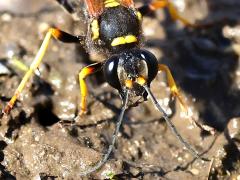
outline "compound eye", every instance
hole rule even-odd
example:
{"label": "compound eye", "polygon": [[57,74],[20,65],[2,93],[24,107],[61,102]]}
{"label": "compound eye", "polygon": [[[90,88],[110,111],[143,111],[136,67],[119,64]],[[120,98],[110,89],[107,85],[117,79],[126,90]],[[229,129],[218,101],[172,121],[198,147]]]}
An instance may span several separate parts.
{"label": "compound eye", "polygon": [[113,87],[119,90],[121,90],[121,86],[119,80],[117,71],[119,60],[120,59],[116,56],[114,56],[109,59],[108,59],[104,65],[104,66],[103,70],[106,81]]}
{"label": "compound eye", "polygon": [[148,69],[148,83],[150,86],[151,81],[155,78],[158,72],[158,63],[156,58],[153,54],[148,51],[144,50],[141,50],[141,58],[146,62]]}

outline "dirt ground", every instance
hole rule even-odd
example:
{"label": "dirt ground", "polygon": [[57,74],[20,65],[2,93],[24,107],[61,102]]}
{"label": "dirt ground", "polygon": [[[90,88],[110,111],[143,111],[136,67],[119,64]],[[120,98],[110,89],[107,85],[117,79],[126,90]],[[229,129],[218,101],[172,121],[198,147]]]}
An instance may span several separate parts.
{"label": "dirt ground", "polygon": [[[130,108],[126,113],[115,148],[108,161],[101,169],[86,177],[80,177],[78,173],[83,172],[100,160],[110,141],[121,109],[121,101],[117,92],[105,83],[101,73],[89,77],[87,81],[90,90],[90,94],[88,103],[89,113],[74,122],[74,118],[78,112],[79,92],[78,73],[81,68],[95,61],[100,61],[105,58],[103,54],[85,51],[80,45],[72,44],[65,44],[52,40],[39,70],[29,83],[9,115],[2,117],[0,129],[0,179],[130,179],[240,179],[240,69],[239,65],[240,47],[240,0],[176,0],[179,6],[179,10],[183,9],[182,15],[193,22],[202,23],[214,23],[204,28],[191,28],[171,20],[167,11],[160,10],[144,18],[143,23],[143,31],[145,38],[143,47],[155,54],[159,62],[169,66],[194,118],[201,124],[206,124],[216,129],[215,136],[209,133],[191,125],[181,109],[178,101],[172,99],[164,74],[160,73],[150,86],[159,102],[168,114],[183,138],[203,156],[211,161],[196,159],[182,146],[161,117],[161,113],[156,110],[150,101],[145,102],[136,107]],[[11,97],[24,74],[23,70],[16,67],[16,59],[27,65],[30,65],[44,37],[46,30],[50,27],[57,27],[65,31],[78,35],[85,34],[87,24],[82,21],[74,22],[71,16],[53,1],[16,0],[0,1],[0,108],[3,108]],[[137,1],[137,7],[144,2]]]}

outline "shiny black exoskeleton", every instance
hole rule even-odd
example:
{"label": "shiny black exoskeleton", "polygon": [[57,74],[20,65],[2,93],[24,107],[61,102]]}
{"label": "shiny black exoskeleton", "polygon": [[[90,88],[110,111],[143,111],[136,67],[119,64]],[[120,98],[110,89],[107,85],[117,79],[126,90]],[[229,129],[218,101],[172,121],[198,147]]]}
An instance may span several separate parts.
{"label": "shiny black exoskeleton", "polygon": [[[155,78],[158,72],[158,63],[156,58],[153,54],[146,50],[138,49],[131,49],[126,51],[125,51],[117,55],[115,55],[108,59],[104,65],[103,70],[105,77],[106,81],[113,87],[117,89],[121,95],[123,94],[125,87],[126,89],[125,82],[128,78],[134,82],[138,77],[142,77],[147,80],[147,85],[150,86],[151,81]],[[147,94],[143,87],[141,86],[137,83],[133,83],[133,88],[131,92],[136,96],[143,96],[144,100],[145,98],[146,100]]]}
{"label": "shiny black exoskeleton", "polygon": [[104,47],[108,49],[111,52],[115,53],[122,52],[122,51],[133,47],[137,45],[139,42],[132,43],[115,46],[111,46],[111,43],[114,38],[123,36],[130,35],[130,34],[136,36],[138,40],[140,39],[141,31],[141,24],[138,18],[137,17],[136,12],[129,8],[122,6],[119,6],[111,8],[106,8],[99,18],[99,26],[100,38],[102,42]]}

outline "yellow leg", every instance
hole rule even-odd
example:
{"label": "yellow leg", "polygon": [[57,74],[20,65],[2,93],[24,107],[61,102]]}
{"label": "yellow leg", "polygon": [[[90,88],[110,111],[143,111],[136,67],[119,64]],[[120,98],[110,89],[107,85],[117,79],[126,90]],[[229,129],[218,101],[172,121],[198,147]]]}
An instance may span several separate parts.
{"label": "yellow leg", "polygon": [[198,26],[194,24],[189,22],[189,21],[181,16],[180,15],[174,5],[174,4],[168,1],[167,6],[168,9],[171,16],[173,20],[178,20],[184,24],[184,25],[193,27]]}
{"label": "yellow leg", "polygon": [[182,97],[180,93],[180,92],[177,87],[174,79],[169,68],[167,68],[169,67],[163,64],[159,64],[158,67],[159,71],[164,71],[166,73],[167,79],[170,89],[171,92],[174,97],[178,98],[179,101],[182,109],[186,112],[187,112],[187,106]]}
{"label": "yellow leg", "polygon": [[95,63],[83,68],[80,72],[79,75],[80,92],[81,99],[80,106],[80,115],[82,115],[86,113],[87,111],[87,100],[88,90],[87,85],[85,81],[85,78],[90,75],[100,70],[102,66],[102,65],[101,61],[100,63]]}
{"label": "yellow leg", "polygon": [[172,3],[168,0],[157,0],[155,1],[154,1],[147,5],[140,7],[139,10],[140,11],[142,15],[144,15],[148,13],[156,10],[162,8],[168,8],[169,12],[171,16],[174,20],[178,20],[182,22],[183,24],[187,26],[191,26],[194,27],[198,25],[196,25],[191,23],[187,20],[181,16],[180,15],[175,7],[173,3]]}
{"label": "yellow leg", "polygon": [[203,130],[210,132],[211,134],[215,134],[215,130],[212,128],[206,125],[202,125],[197,122],[192,116],[189,116],[189,114],[187,106],[181,95],[181,94],[177,87],[173,77],[170,70],[167,66],[163,64],[159,64],[158,67],[159,71],[163,71],[165,72],[167,76],[167,80],[170,88],[171,93],[179,100],[181,108],[186,114],[188,118],[188,119],[192,125],[197,126]]}
{"label": "yellow leg", "polygon": [[26,84],[35,71],[39,66],[41,62],[49,44],[51,37],[53,36],[54,38],[63,42],[76,42],[80,40],[80,37],[76,37],[64,32],[54,28],[50,28],[47,33],[39,50],[28,70],[26,72],[22,80],[16,90],[13,96],[9,102],[8,102],[7,106],[3,109],[2,113],[4,114],[8,114],[10,112],[14,105],[17,99],[23,90],[26,85]]}
{"label": "yellow leg", "polygon": [[29,68],[27,65],[26,65],[20,60],[16,57],[15,57],[11,58],[11,59],[9,63],[10,64],[16,68],[24,72],[27,72]]}

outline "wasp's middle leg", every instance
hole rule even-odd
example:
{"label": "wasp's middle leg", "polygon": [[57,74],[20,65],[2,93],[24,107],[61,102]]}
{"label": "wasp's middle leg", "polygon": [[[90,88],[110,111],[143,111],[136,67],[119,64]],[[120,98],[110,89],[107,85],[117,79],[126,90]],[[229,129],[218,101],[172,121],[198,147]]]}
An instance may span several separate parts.
{"label": "wasp's middle leg", "polygon": [[87,85],[85,81],[85,78],[90,75],[100,70],[101,70],[103,63],[101,62],[97,63],[95,63],[85,67],[80,71],[79,76],[80,92],[81,98],[80,107],[80,111],[79,115],[82,115],[86,113],[87,111],[87,106],[86,108],[87,104],[86,102],[87,100],[88,90]]}
{"label": "wasp's middle leg", "polygon": [[206,125],[202,125],[197,122],[193,117],[189,116],[189,114],[186,102],[184,101],[178,88],[172,75],[170,70],[167,66],[163,64],[159,64],[158,67],[159,71],[163,71],[165,72],[167,76],[167,80],[170,88],[170,90],[173,96],[174,96],[179,100],[181,107],[182,110],[186,113],[191,124],[197,126],[203,130],[210,132],[212,134],[216,133],[215,132],[214,129]]}
{"label": "wasp's middle leg", "polygon": [[169,68],[167,68],[169,67],[163,64],[159,64],[158,67],[159,71],[164,71],[166,73],[167,79],[168,85],[169,83],[170,90],[173,96],[177,98],[180,102],[181,107],[186,113],[187,111],[187,106],[182,97],[180,93],[179,89],[178,89],[174,79]]}
{"label": "wasp's middle leg", "polygon": [[145,15],[158,9],[163,8],[168,8],[168,10],[173,20],[178,20],[184,24],[184,25],[192,27],[196,27],[199,25],[190,22],[179,14],[173,3],[168,0],[156,0],[139,8],[138,9],[142,15]]}

